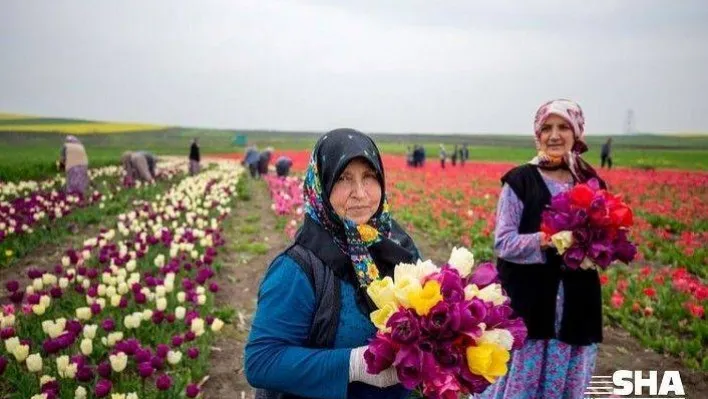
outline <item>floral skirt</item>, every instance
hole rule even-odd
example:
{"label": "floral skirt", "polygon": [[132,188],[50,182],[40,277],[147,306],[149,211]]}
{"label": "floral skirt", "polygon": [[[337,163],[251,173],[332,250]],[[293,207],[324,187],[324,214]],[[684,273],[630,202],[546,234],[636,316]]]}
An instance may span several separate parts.
{"label": "floral skirt", "polygon": [[[548,340],[528,340],[524,346],[519,350],[512,352],[508,373],[486,389],[482,394],[473,397],[477,399],[580,399],[585,397],[584,392],[590,381],[595,365],[598,348],[597,344],[586,346],[575,346],[553,339]],[[556,331],[559,331],[564,297],[563,285],[560,284],[556,304]]]}

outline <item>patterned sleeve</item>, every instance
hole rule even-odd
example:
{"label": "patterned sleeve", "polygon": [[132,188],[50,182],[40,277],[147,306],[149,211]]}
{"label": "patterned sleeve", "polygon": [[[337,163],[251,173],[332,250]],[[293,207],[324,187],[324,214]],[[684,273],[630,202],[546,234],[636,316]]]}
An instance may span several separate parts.
{"label": "patterned sleeve", "polygon": [[518,230],[523,210],[523,204],[512,189],[505,184],[500,195],[497,207],[495,234],[495,252],[498,257],[511,262],[522,264],[545,263],[545,257],[540,246],[540,232],[528,234],[519,234]]}

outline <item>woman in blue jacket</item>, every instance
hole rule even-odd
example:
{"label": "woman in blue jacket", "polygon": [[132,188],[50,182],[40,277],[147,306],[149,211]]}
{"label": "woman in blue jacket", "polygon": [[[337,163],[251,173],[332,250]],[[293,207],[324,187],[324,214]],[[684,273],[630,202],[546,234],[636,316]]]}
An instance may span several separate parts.
{"label": "woman in blue jacket", "polygon": [[377,331],[368,318],[375,307],[366,294],[366,288],[371,281],[393,275],[394,266],[401,262],[414,262],[420,257],[413,241],[390,216],[385,194],[384,169],[378,148],[369,136],[352,129],[337,129],[322,136],[315,145],[305,179],[304,191],[306,217],[293,245],[272,262],[260,286],[257,309],[245,351],[245,372],[249,383],[260,390],[256,395],[261,397],[348,398],[403,398],[410,394],[399,383],[395,370],[391,368],[377,375],[367,374],[364,353],[368,343]]}

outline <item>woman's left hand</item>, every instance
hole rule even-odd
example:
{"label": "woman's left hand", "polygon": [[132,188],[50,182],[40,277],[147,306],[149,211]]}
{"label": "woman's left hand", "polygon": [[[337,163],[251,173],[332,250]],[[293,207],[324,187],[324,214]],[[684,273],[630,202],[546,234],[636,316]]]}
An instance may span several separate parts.
{"label": "woman's left hand", "polygon": [[366,371],[366,362],[364,358],[364,354],[367,350],[367,346],[364,346],[352,349],[350,356],[349,379],[350,382],[360,382],[380,388],[386,388],[400,383],[395,368],[391,367],[377,374],[371,374]]}

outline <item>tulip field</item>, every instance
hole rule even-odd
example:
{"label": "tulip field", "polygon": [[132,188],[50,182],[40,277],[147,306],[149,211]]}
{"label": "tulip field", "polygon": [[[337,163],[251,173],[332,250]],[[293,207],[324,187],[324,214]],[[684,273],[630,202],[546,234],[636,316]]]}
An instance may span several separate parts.
{"label": "tulip field", "polygon": [[[237,161],[241,153],[208,158],[200,174],[188,177],[186,157],[163,157],[158,165],[159,176],[154,184],[133,183],[117,165],[90,169],[93,184],[85,197],[63,194],[64,177],[59,175],[0,183],[0,398],[238,398],[253,397],[243,374],[243,349],[260,279],[269,262],[289,244],[303,218],[302,178],[310,154],[306,151],[276,151],[274,158],[286,153],[294,160],[292,176],[284,179],[269,175],[253,181]],[[621,168],[600,172],[615,193],[621,194],[634,211],[633,240],[639,245],[639,257],[629,266],[612,266],[602,277],[607,339],[599,355],[597,376],[619,369],[680,369],[688,397],[708,397],[708,325],[705,312],[708,301],[708,173],[701,171],[648,170]],[[418,169],[409,168],[401,155],[384,154],[387,190],[393,215],[412,234],[424,258],[444,262],[453,246],[468,246],[478,261],[493,260],[493,237],[500,176],[513,164],[477,161],[442,169],[436,160]]]}
{"label": "tulip field", "polygon": [[[40,226],[55,223],[73,211],[73,205],[96,208],[115,199],[119,192],[144,189],[153,194],[151,199],[134,193],[126,207],[93,236],[86,237],[81,245],[66,249],[60,259],[47,259],[46,263],[27,268],[18,278],[3,281],[6,300],[0,316],[0,332],[3,342],[0,352],[1,397],[32,398],[153,398],[198,397],[207,369],[211,342],[225,324],[214,307],[216,256],[225,239],[221,233],[221,224],[229,215],[243,168],[232,162],[215,162],[197,177],[184,176],[184,161],[159,164],[163,180],[150,190],[126,180],[117,168],[100,174],[108,179],[107,190],[93,195],[90,201],[52,196],[53,183],[23,184],[23,189],[9,188],[3,193],[15,199],[3,202],[2,219],[6,226],[15,226],[18,218],[25,224],[34,219],[33,227],[14,229],[4,242],[11,242],[15,235],[46,234]],[[22,202],[36,203],[29,210],[17,209]],[[48,217],[31,218],[44,212]],[[8,246],[6,257],[13,256]]]}

